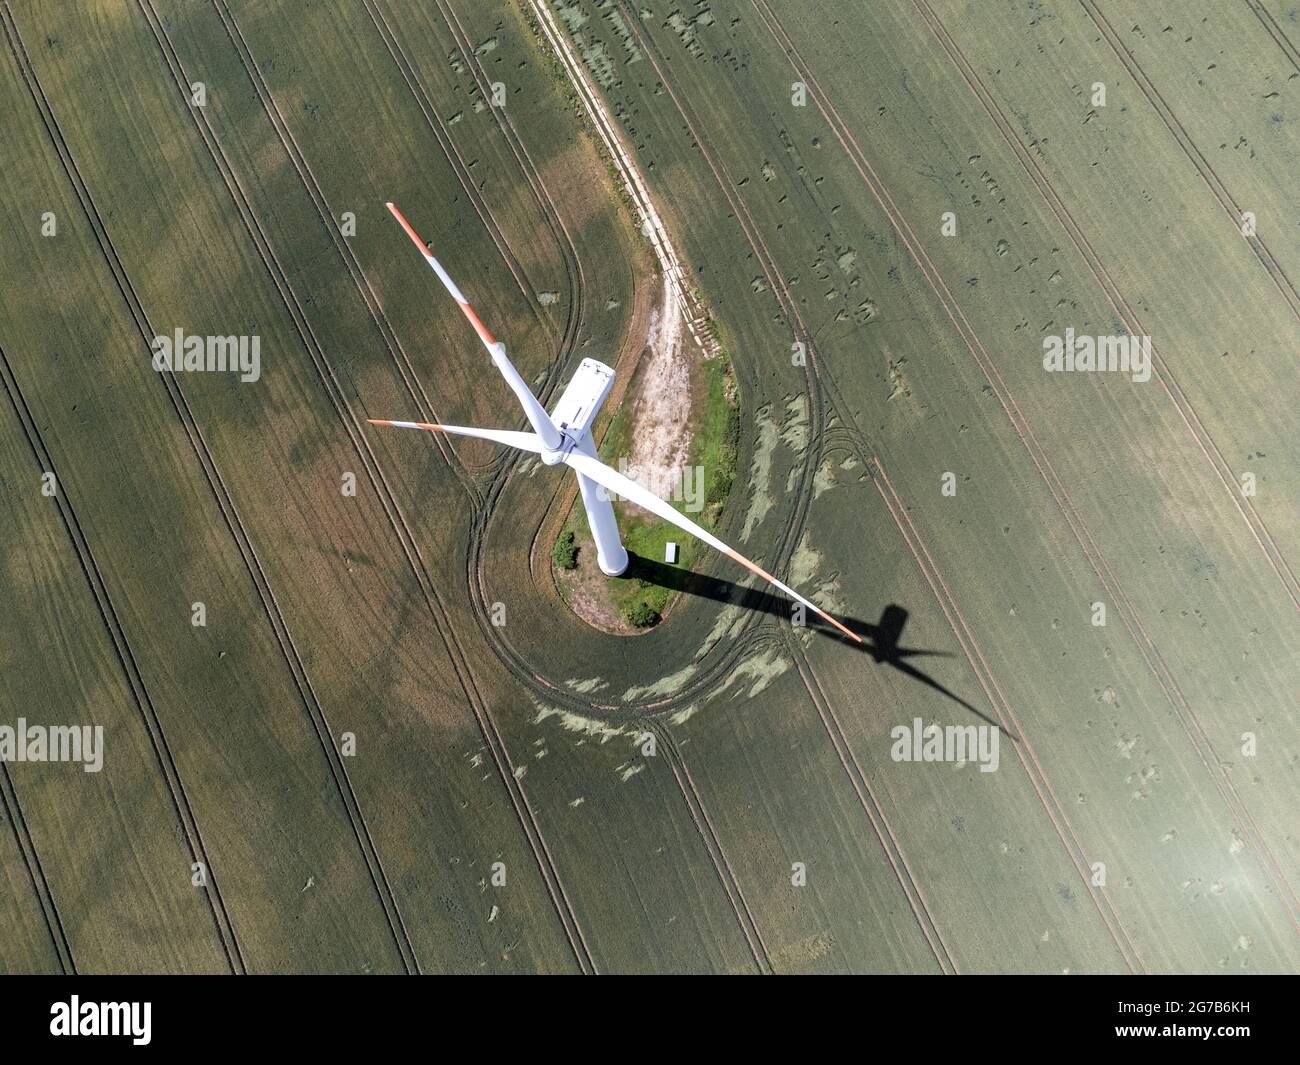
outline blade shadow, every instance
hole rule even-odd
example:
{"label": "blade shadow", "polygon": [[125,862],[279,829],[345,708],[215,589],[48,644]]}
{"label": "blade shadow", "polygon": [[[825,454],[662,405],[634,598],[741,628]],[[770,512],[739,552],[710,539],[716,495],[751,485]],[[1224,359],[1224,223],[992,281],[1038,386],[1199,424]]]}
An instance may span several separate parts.
{"label": "blade shadow", "polygon": [[[883,610],[879,622],[875,624],[854,617],[840,617],[841,622],[865,641],[861,644],[853,641],[815,615],[808,615],[806,627],[853,650],[868,654],[876,664],[886,665],[931,688],[1016,741],[998,722],[906,660],[923,657],[952,657],[951,652],[905,647],[898,644],[910,613],[898,604],[889,604]],[[629,566],[620,579],[640,580],[648,584],[727,604],[731,604],[788,621],[791,616],[791,603],[774,592],[754,589],[731,581],[690,571],[629,552]]]}

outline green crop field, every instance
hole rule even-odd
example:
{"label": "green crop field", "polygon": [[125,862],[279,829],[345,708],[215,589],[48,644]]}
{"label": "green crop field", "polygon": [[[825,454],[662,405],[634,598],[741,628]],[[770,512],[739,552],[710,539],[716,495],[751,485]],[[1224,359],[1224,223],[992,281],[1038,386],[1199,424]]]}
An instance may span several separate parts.
{"label": "green crop field", "polygon": [[[1288,0],[676,0],[105,0],[81,5],[0,0],[0,506],[0,724],[99,728],[103,767],[7,757],[0,766],[0,972],[195,973],[1275,973],[1300,969],[1300,630],[1297,339],[1300,335],[1300,6]],[[697,522],[847,623],[864,645],[793,608],[733,562],[628,503],[617,508],[636,566],[622,579],[599,576],[574,477],[484,441],[372,426],[369,418],[522,429],[525,421],[470,328],[384,207],[397,203],[549,409],[585,356],[619,371],[594,435],[610,465],[678,417],[683,461],[702,471]],[[155,340],[183,335],[257,338],[255,370],[158,371]],[[1103,372],[1049,368],[1053,338],[1148,338],[1149,364]],[[930,725],[985,746],[926,753]],[[573,532],[577,569],[553,549]],[[622,624],[640,603],[658,624]]]}

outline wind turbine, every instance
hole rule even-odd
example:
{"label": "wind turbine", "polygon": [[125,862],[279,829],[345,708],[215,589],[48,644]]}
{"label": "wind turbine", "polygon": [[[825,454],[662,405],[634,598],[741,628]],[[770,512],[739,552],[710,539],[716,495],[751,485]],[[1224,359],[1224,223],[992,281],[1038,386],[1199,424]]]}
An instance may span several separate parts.
{"label": "wind turbine", "polygon": [[621,540],[609,493],[617,494],[707,543],[799,602],[858,643],[865,643],[856,633],[636,482],[599,461],[591,433],[595,418],[614,382],[615,370],[596,360],[584,358],[549,415],[507,357],[504,345],[493,337],[449,275],[394,204],[385,204],[448,290],[490,354],[493,363],[515,395],[534,431],[526,432],[367,418],[370,424],[436,432],[485,439],[539,455],[545,465],[567,464],[576,474],[600,569],[612,578],[625,572],[630,558]]}

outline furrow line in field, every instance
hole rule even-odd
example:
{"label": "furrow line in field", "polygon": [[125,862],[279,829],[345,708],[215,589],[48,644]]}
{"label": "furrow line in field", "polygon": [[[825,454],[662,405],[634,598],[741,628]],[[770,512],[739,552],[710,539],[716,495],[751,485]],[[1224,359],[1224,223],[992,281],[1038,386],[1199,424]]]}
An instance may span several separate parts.
{"label": "furrow line in field", "polygon": [[[720,682],[745,649],[745,639],[734,640],[721,661],[714,664],[686,688],[671,697],[650,703],[621,705],[603,704],[575,696],[536,672],[504,638],[500,631],[486,622],[488,598],[481,562],[482,528],[494,510],[507,474],[519,464],[513,460],[502,465],[501,475],[489,486],[472,541],[469,562],[469,582],[476,603],[475,618],[487,642],[510,672],[545,699],[578,710],[614,711],[631,709],[662,714],[685,705]],[[547,38],[585,106],[610,155],[614,159],[647,227],[666,274],[680,279],[683,275],[643,183],[617,141],[617,136],[603,127],[609,120],[593,90],[586,83],[580,68],[570,69],[569,64],[576,62],[560,38],[553,37],[537,7],[533,5],[539,33]],[[471,66],[474,62],[466,53],[467,46],[458,39],[462,56]],[[689,321],[692,313],[686,303],[682,304]],[[684,299],[680,284],[677,298]]]}
{"label": "furrow line in field", "polygon": [[[571,297],[557,358],[549,365],[539,395],[545,402],[547,394],[554,391],[559,375],[575,345],[585,308],[586,290],[580,259],[566,227],[532,160],[523,149],[511,120],[496,113],[500,109],[489,108],[533,193],[560,252]],[[556,696],[564,694],[533,671],[511,646],[501,630],[483,622],[490,612],[482,569],[477,563],[488,526],[507,480],[522,460],[516,453],[505,452],[492,465],[482,503],[473,520],[467,560],[467,578],[479,626],[493,652],[512,675],[537,689],[539,685]],[[464,168],[463,160],[444,126],[428,93],[400,43],[399,37],[375,0],[364,0],[366,9],[426,119],[449,154]],[[484,99],[490,98],[490,89],[484,86],[473,47],[441,5],[438,13],[451,35],[465,70],[469,72]]]}
{"label": "furrow line in field", "polygon": [[[1039,163],[1021,140],[997,101],[926,0],[912,0],[924,20],[996,127],[1091,271],[1113,311],[1132,335],[1147,335],[1144,326]],[[1243,497],[1233,478],[1233,471],[1154,343],[1151,351],[1156,364],[1156,376],[1223,487],[1297,609],[1300,610],[1300,585],[1266,526],[1249,499]]]}
{"label": "furrow line in field", "polygon": [[708,812],[707,808],[676,741],[668,728],[660,723],[646,720],[642,722],[644,728],[657,738],[657,749],[661,751],[672,771],[696,829],[699,833],[760,973],[770,976],[774,969],[766,944]]}
{"label": "furrow line in field", "polygon": [[[77,974],[76,963],[46,875],[24,814],[7,764],[0,761],[0,806],[12,827],[17,845],[61,969],[64,974]],[[40,452],[32,441],[32,434],[36,429],[17,386],[17,382],[4,350],[0,346],[0,383],[4,388],[40,467]],[[42,472],[50,472],[47,466]]]}
{"label": "furrow line in field", "polygon": [[[779,23],[772,17],[785,43],[764,17],[764,21],[796,70],[810,84],[810,95],[929,284],[999,402],[1047,486],[1094,573],[1112,601],[1147,666],[1174,709],[1192,745],[1246,841],[1251,841],[1242,819],[1254,823],[1248,812],[1238,812],[1233,801],[1240,802],[1203,730],[1106,559],[994,363],[945,282],[839,114]],[[1298,928],[1293,889],[1262,835],[1252,847],[1266,877],[1276,885],[1291,922]],[[752,0],[762,16],[759,6],[765,0]]]}
{"label": "furrow line in field", "polygon": [[15,840],[22,858],[25,871],[30,882],[62,973],[66,975],[77,973],[76,965],[46,876],[11,779],[7,764],[0,763],[0,809],[13,828]]}
{"label": "furrow line in field", "polygon": [[[423,572],[422,586],[427,579],[426,597],[435,620],[482,733],[492,754],[505,788],[509,792],[518,818],[580,967],[587,971],[595,971],[595,964],[553,859],[530,804],[513,774],[513,766],[503,739],[486,703],[478,692],[467,657],[461,647],[436,589],[427,573],[423,559],[375,459],[375,471],[392,505],[390,521],[397,515],[410,540],[409,560]],[[469,178],[464,161],[455,147],[390,26],[382,14],[367,0],[366,10],[450,163],[462,186],[533,312],[536,316],[531,292],[522,276],[522,268],[497,224],[489,206]],[[224,0],[213,0],[225,22],[229,14],[228,30],[238,35],[253,72],[257,69],[249,48],[228,9],[223,13]],[[565,347],[571,345],[581,312],[582,287],[579,281],[575,286],[571,329],[565,329],[569,336],[562,342]],[[461,479],[477,503],[474,525],[477,529],[488,515],[479,492],[467,476]],[[444,458],[455,471],[463,470],[453,447],[440,448]],[[426,403],[428,399],[413,367],[407,362],[410,373]],[[553,386],[558,367],[564,362],[561,357],[549,372],[548,386]],[[267,87],[266,96],[283,124],[283,119]],[[285,131],[297,152],[297,146],[285,123]],[[327,205],[323,221],[331,230]],[[502,469],[499,465],[492,475],[497,480]],[[303,165],[310,175],[310,168],[303,156]],[[393,334],[393,343],[400,349],[400,343]],[[543,318],[543,328],[550,328]],[[322,191],[319,198],[325,203]],[[357,275],[362,276],[358,264]]]}
{"label": "furrow line in field", "polygon": [[[515,158],[559,251],[571,297],[557,358],[548,366],[540,395],[543,400],[557,387],[561,372],[576,349],[580,328],[586,312],[587,286],[579,252],[559,210],[506,108],[488,107],[497,126]],[[532,678],[554,693],[558,690],[528,666],[509,641],[503,629],[483,623],[490,613],[486,590],[486,577],[479,563],[483,543],[505,485],[524,458],[517,452],[506,452],[492,470],[483,508],[475,516],[467,558],[467,580],[482,634],[498,659],[519,679],[527,683]],[[491,88],[474,47],[454,10],[439,3],[437,12],[450,34],[461,61],[484,101],[491,98]],[[396,35],[374,0],[366,0],[367,5],[375,7],[396,56],[410,66]],[[421,106],[433,111],[432,101],[412,68],[413,90],[421,99]]]}
{"label": "furrow line in field", "polygon": [[[419,972],[419,963],[389,880],[326,715],[313,686],[277,598],[230,492],[173,375],[159,374],[174,386],[201,460],[208,467],[213,488],[258,594],[302,703],[313,726],[333,780],[406,971]],[[234,203],[257,252],[287,308],[291,302],[301,316],[302,310],[289,282],[203,109],[188,106],[189,80],[151,0],[137,1],[177,89],[208,153]],[[141,305],[139,311],[142,332],[153,335]]]}
{"label": "furrow line in field", "polygon": [[[724,650],[675,694],[660,699],[605,703],[574,693],[541,674],[506,641],[493,631],[488,620],[491,604],[486,583],[486,569],[482,562],[483,536],[473,536],[470,543],[468,577],[475,607],[473,617],[487,643],[507,671],[549,705],[582,713],[592,711],[600,713],[640,713],[662,716],[687,707],[716,688],[753,649],[757,620],[746,619],[747,628],[736,637],[728,640]],[[493,514],[506,481],[494,481],[488,488],[482,513]],[[539,521],[530,554],[537,550],[537,538],[541,525]],[[562,491],[562,485],[557,485],[555,495]]]}
{"label": "furrow line in field", "polygon": [[[70,504],[59,494],[60,514],[94,594],[101,615],[107,627],[162,770],[192,858],[202,864],[208,877],[207,897],[218,936],[233,972],[242,973],[247,971],[236,936],[217,883],[215,871],[207,855],[192,807],[152,700],[147,691],[101,573]],[[9,3],[4,3],[2,20],[10,49],[61,164],[85,214],[122,297],[135,316],[129,279],[125,277],[99,216],[32,65]],[[53,464],[33,421],[29,430],[29,440],[46,469],[53,470]],[[147,347],[153,334],[144,325],[141,330]]]}
{"label": "furrow line in field", "polygon": [[[495,116],[558,246],[571,293],[570,306],[556,359],[549,366],[538,397],[544,401],[553,392],[570,352],[575,346],[585,307],[586,291],[580,260],[558,210],[522,144],[510,120]],[[485,622],[489,612],[482,568],[478,563],[488,522],[510,474],[519,465],[520,457],[507,454],[494,464],[482,505],[474,516],[467,559],[467,583],[475,607],[473,614],[492,649],[509,673],[530,686],[557,690],[532,670],[506,643],[500,631]],[[508,781],[517,810],[524,811],[536,834],[535,851],[541,866],[544,857],[553,879],[552,894],[558,910],[562,901],[565,928],[581,967],[587,972],[597,972],[597,966],[526,792],[511,771]],[[364,0],[369,14],[431,127],[442,125],[436,109],[386,16],[374,0]],[[485,99],[491,98],[479,78],[477,60],[472,45],[467,45],[441,5],[439,11],[467,68]],[[485,703],[481,712],[503,759],[509,764],[508,749]],[[445,128],[441,131],[451,152],[463,167],[464,163]]]}
{"label": "furrow line in field", "polygon": [[[1021,163],[1093,272],[1116,313],[1132,333],[1145,333],[1144,328],[1053,187],[1019,139],[994,98],[931,10],[931,29],[946,49],[951,46],[950,56],[963,74],[970,73],[967,82]],[[1162,371],[1157,375],[1220,479],[1297,608],[1300,604],[1295,591],[1296,579],[1263,522],[1247,499],[1243,500],[1231,479],[1232,471],[1197,415],[1193,406],[1185,397],[1153,344],[1153,353]],[[1223,771],[1216,773],[1212,767],[1221,765],[1208,736],[1127,596],[1115,580],[1115,594],[1123,599],[1141,637],[1153,656],[1149,662],[1155,670],[1157,664],[1167,683],[1166,692],[1185,716],[1184,725],[1193,741],[1203,743],[1210,754],[1205,761],[1225,802],[1239,823],[1246,821],[1259,839],[1266,860],[1271,864],[1277,880],[1290,895],[1290,908],[1295,909],[1295,891],[1232,782]],[[1206,449],[1206,441],[1219,459],[1217,464]],[[927,7],[929,0],[912,0]]]}
{"label": "furrow line in field", "polygon": [[856,795],[903,890],[917,923],[935,958],[941,972],[947,975],[960,975],[959,967],[941,932],[901,846],[863,769],[847,740],[847,735],[800,644],[800,636],[792,628],[783,633],[786,649],[795,663],[813,704],[849,778]]}
{"label": "furrow line in field", "polygon": [[1018,757],[1069,857],[1130,972],[1146,970],[1139,953],[1103,888],[1093,889],[1087,855],[1034,752],[1027,735],[994,677],[956,603],[877,456],[868,456],[868,468],[886,506],[944,613],[970,667],[980,684],[1003,729],[1012,739]]}
{"label": "furrow line in field", "polygon": [[1286,56],[1296,70],[1300,73],[1300,53],[1260,0],[1244,0],[1247,5]]}
{"label": "furrow line in field", "polygon": [[[742,229],[746,229],[743,219],[749,219],[750,225],[754,224],[742,200],[738,205],[739,193],[733,199],[734,183],[723,177],[718,168],[714,163],[705,145],[682,105],[670,81],[659,66],[654,54],[642,37],[642,45],[659,75],[660,82],[676,104],[702,156],[710,167],[724,194],[733,208],[733,214],[742,225]],[[799,329],[797,330],[805,336],[811,337],[811,333],[803,322],[793,298],[786,287],[774,258],[764,242],[757,234],[757,229],[755,225],[753,233],[746,231],[747,238],[777,298],[779,304],[788,301],[789,310],[782,313]],[[830,376],[823,377],[810,343],[809,345],[809,364],[818,378],[828,385],[833,386]],[[837,411],[842,419],[848,419],[847,408]],[[1062,841],[1066,846],[1067,852],[1074,861],[1073,853],[1069,850],[1069,846],[1062,834]],[[1118,937],[1107,919],[1108,927],[1118,943]],[[871,461],[871,455],[863,454],[864,462]],[[1044,805],[1048,813],[1055,820],[1051,808]],[[889,212],[882,202],[882,208]],[[1121,953],[1128,961],[1121,947]]]}
{"label": "furrow line in field", "polygon": [[[399,338],[391,324],[379,298],[346,239],[342,236],[321,185],[300,147],[255,60],[245,37],[224,0],[212,0],[214,8],[259,99],[271,125],[316,209],[323,226],[350,275],[393,361],[422,421],[438,423],[440,418]],[[434,433],[434,443],[468,494],[472,505],[478,505],[480,495],[469,473],[456,455],[448,437]],[[461,180],[473,203],[470,186]]]}
{"label": "furrow line in field", "polygon": [[[539,673],[510,644],[493,631],[489,621],[491,603],[486,583],[486,569],[482,562],[483,538],[477,535],[471,539],[469,561],[470,591],[475,603],[474,618],[484,638],[503,665],[511,674],[549,704],[579,712],[667,714],[686,707],[711,691],[727,677],[750,649],[748,643],[758,619],[746,620],[747,630],[729,642],[721,658],[715,660],[673,695],[656,700],[606,703],[578,695]],[[506,482],[498,481],[488,487],[483,513],[493,513]]]}
{"label": "furrow line in field", "polygon": [[[1167,127],[1202,179],[1223,208],[1237,233],[1241,236],[1242,212],[1231,193],[1189,135],[1159,91],[1093,0],[1079,1],[1112,50]],[[1300,294],[1260,236],[1244,237],[1295,315],[1300,320]]]}
{"label": "furrow line in field", "polygon": [[[691,133],[697,147],[731,206],[763,269],[771,290],[786,319],[797,323],[801,332],[810,336],[797,309],[797,304],[760,235],[760,229],[724,165],[711,155],[691,116],[662,67],[650,40],[640,28],[637,16],[625,0],[620,0],[627,26],[648,57]],[[774,555],[773,572],[779,573],[788,564],[806,524],[813,497],[812,485],[820,460],[821,435],[825,422],[825,402],[821,392],[821,376],[810,337],[806,361],[803,367],[807,390],[808,426],[808,445],[801,457],[799,472],[800,489],[786,494],[794,500],[794,511],[782,528]],[[770,271],[763,263],[765,257],[771,265]]]}

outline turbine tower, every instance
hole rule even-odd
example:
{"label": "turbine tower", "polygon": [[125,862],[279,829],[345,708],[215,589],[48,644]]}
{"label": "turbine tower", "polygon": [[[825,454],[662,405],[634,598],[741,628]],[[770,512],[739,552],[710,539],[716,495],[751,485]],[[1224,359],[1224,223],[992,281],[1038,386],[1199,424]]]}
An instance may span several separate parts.
{"label": "turbine tower", "polygon": [[615,370],[596,360],[585,357],[549,415],[505,354],[505,348],[485,327],[457,286],[393,203],[385,204],[451,294],[487,349],[497,369],[515,395],[534,431],[526,432],[367,418],[368,423],[485,439],[539,455],[545,465],[567,464],[576,474],[600,569],[610,577],[621,575],[628,567],[629,556],[621,541],[610,493],[617,494],[707,543],[805,606],[851,639],[862,644],[862,638],[833,617],[676,510],[672,505],[598,460],[591,430],[597,415],[614,382]]}

